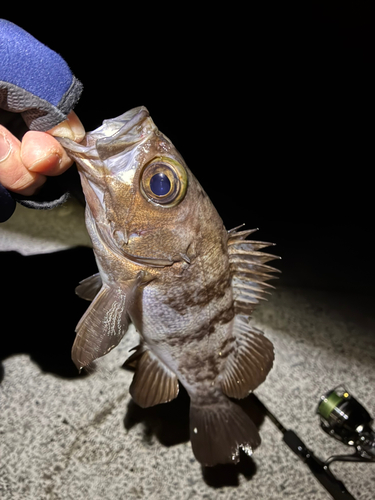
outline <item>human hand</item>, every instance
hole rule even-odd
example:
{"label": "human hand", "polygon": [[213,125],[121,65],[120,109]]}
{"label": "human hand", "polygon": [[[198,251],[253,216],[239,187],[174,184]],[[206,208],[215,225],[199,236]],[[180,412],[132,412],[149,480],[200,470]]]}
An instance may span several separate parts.
{"label": "human hand", "polygon": [[[0,126],[0,222],[7,220],[13,213],[15,206],[12,193],[22,197],[28,197],[36,194],[49,176],[57,176],[67,170],[72,163],[61,146],[52,136],[68,137],[78,142],[83,139],[85,132],[78,118],[72,110],[80,97],[82,85],[74,76],[63,58],[41,43],[19,27],[8,21],[0,19],[0,109],[6,112],[21,114],[30,131],[26,133],[20,142],[5,126]],[[32,208],[51,208],[58,205],[49,203],[45,206],[37,206]]]}
{"label": "human hand", "polygon": [[84,128],[76,114],[72,110],[67,119],[47,132],[33,131],[28,131],[20,141],[4,127],[0,124],[0,182],[2,186],[11,191],[26,196],[30,196],[36,193],[46,180],[46,177],[59,175],[66,171],[73,163],[59,142],[55,140],[53,136],[66,137],[78,142],[82,140],[85,134]]}

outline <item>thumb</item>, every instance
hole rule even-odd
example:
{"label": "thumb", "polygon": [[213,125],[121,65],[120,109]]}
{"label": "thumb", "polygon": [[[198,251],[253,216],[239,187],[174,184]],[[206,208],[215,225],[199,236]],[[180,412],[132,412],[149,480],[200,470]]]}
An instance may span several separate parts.
{"label": "thumb", "polygon": [[76,142],[81,142],[85,135],[85,130],[81,122],[75,112],[71,111],[68,116],[66,120],[57,125],[47,132],[53,136],[58,137],[68,138]]}

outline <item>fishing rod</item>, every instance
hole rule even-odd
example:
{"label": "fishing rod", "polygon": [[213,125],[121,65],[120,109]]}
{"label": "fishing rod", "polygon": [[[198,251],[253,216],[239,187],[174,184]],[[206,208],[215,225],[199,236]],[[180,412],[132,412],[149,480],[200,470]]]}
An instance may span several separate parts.
{"label": "fishing rod", "polygon": [[309,468],[316,478],[330,494],[334,500],[356,500],[346,488],[342,481],[336,478],[328,466],[334,461],[375,462],[375,433],[370,426],[372,419],[367,411],[348,391],[344,386],[339,386],[321,396],[317,411],[319,415],[322,429],[330,436],[354,448],[354,453],[349,455],[333,455],[324,462],[316,456],[303,442],[293,430],[285,428],[271,411],[254,395],[258,404],[283,435],[283,440],[289,447]]}

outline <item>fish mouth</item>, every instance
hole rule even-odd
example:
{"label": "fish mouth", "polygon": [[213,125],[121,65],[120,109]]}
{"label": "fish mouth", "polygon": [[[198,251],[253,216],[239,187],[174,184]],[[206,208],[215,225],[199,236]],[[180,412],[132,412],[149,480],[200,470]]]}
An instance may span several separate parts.
{"label": "fish mouth", "polygon": [[92,173],[92,164],[83,161],[88,160],[102,162],[113,156],[126,150],[141,142],[148,136],[158,129],[153,122],[148,111],[144,106],[140,106],[110,120],[104,120],[102,126],[92,131],[87,133],[82,143],[77,143],[71,139],[56,137],[58,141],[75,161],[81,159],[81,166],[86,173]]}
{"label": "fish mouth", "polygon": [[176,262],[180,260],[165,259],[150,257],[144,257],[136,255],[133,255],[129,253],[122,249],[122,255],[123,255],[129,260],[138,264],[159,268],[173,265]]}
{"label": "fish mouth", "polygon": [[[115,229],[111,222],[109,229],[105,224],[101,223],[100,226],[102,228],[106,243],[108,245],[118,254],[132,262],[142,265],[145,265],[153,267],[160,267],[158,268],[174,265],[172,264],[180,259],[163,258],[135,255],[125,251],[131,237],[129,238],[126,230],[122,229],[122,230]],[[114,241],[116,243],[115,247],[110,243]]]}
{"label": "fish mouth", "polygon": [[142,265],[146,265],[150,267],[163,268],[161,267],[171,266],[178,262],[184,262],[189,265],[191,264],[190,258],[184,253],[180,253],[172,258],[167,259],[150,257],[146,257],[135,255],[129,253],[122,249],[122,255],[124,255],[127,259],[131,261]]}
{"label": "fish mouth", "polygon": [[145,256],[135,255],[130,253],[125,250],[128,240],[127,234],[122,231],[115,231],[102,222],[97,224],[100,233],[106,245],[119,256],[137,264],[151,267],[160,268],[171,266],[176,262],[178,262],[183,259],[177,256],[174,258],[162,258]]}

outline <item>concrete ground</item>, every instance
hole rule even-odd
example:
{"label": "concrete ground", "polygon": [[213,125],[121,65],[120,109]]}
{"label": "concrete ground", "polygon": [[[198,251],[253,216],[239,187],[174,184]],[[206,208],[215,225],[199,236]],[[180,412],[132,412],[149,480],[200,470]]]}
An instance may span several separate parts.
{"label": "concrete ground", "polygon": [[[120,345],[100,362],[96,371],[79,377],[70,359],[70,347],[74,337],[74,325],[88,304],[74,296],[74,283],[88,275],[93,263],[87,241],[81,229],[65,228],[76,214],[78,227],[82,227],[82,212],[75,206],[69,216],[41,214],[45,232],[53,243],[46,246],[40,232],[32,230],[33,224],[27,222],[23,211],[0,228],[2,269],[12,267],[13,274],[2,297],[3,312],[0,389],[0,498],[4,500],[34,500],[193,499],[322,500],[331,498],[306,467],[282,441],[282,434],[262,412],[251,396],[243,403],[260,429],[262,443],[251,459],[243,455],[240,464],[205,469],[194,459],[188,437],[188,397],[183,393],[171,403],[144,410],[133,404],[128,389],[133,374],[121,367],[130,349],[137,344],[137,334],[132,328]],[[276,355],[274,367],[256,394],[287,428],[293,429],[318,457],[325,459],[334,454],[351,453],[350,449],[326,435],[320,428],[316,410],[321,395],[343,382],[371,414],[375,416],[375,320],[372,304],[366,297],[281,286],[255,313],[253,322],[274,343]],[[332,465],[332,470],[357,500],[374,499],[375,465],[338,462]],[[56,218],[65,221],[55,236],[51,236]],[[11,250],[23,251],[23,257]],[[66,249],[79,244],[77,249]]]}

